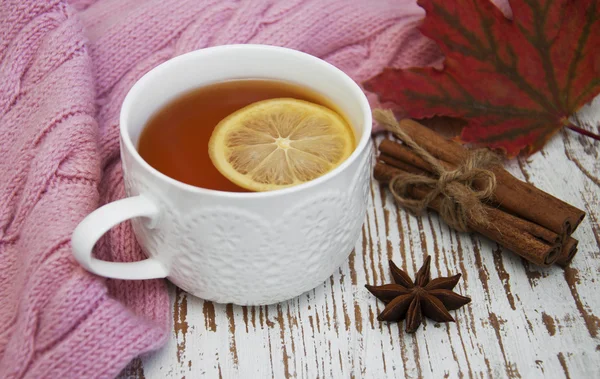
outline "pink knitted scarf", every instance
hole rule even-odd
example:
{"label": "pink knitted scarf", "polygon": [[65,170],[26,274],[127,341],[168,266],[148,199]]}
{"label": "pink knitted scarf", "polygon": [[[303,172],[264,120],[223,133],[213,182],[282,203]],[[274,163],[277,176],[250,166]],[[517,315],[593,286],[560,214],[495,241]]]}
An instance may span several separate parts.
{"label": "pink knitted scarf", "polygon": [[[71,257],[70,236],[77,223],[97,206],[124,197],[119,151],[118,118],[123,97],[136,80],[150,69],[176,55],[208,46],[231,43],[263,43],[295,48],[323,58],[342,69],[359,82],[379,72],[385,66],[427,65],[439,59],[435,45],[421,36],[415,27],[424,12],[411,0],[151,0],[142,2],[133,0],[68,1],[54,0],[0,0],[0,219],[0,378],[68,378],[115,377],[136,355],[161,347],[170,332],[169,301],[164,281],[123,281],[102,279],[83,270]],[[128,223],[112,229],[97,247],[97,257],[115,261],[134,261],[143,257]]]}

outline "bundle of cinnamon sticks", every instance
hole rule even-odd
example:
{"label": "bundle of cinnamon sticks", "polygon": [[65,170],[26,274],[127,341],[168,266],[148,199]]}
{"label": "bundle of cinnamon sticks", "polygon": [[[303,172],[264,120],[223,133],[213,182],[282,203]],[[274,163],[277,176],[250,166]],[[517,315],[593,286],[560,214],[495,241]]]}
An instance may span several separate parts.
{"label": "bundle of cinnamon sticks", "polygon": [[[467,220],[468,228],[496,242],[534,264],[542,266],[557,264],[563,267],[567,266],[576,254],[578,241],[571,236],[585,216],[585,212],[556,198],[549,194],[533,186],[514,177],[500,166],[490,167],[496,178],[496,186],[493,196],[485,202],[484,206],[489,222],[484,224],[474,222]],[[375,179],[387,185],[394,177],[408,173],[429,176],[435,175],[430,164],[420,157],[406,145],[389,140],[383,140],[379,147],[380,154],[374,172]],[[398,122],[400,128],[417,143],[449,170],[457,168],[466,158],[470,151],[454,141],[448,140],[430,129],[410,119],[405,119]],[[414,185],[410,193],[411,198],[421,199],[427,196],[429,189]],[[439,211],[440,199],[436,198],[427,207]],[[475,181],[472,186],[476,189],[483,184]]]}

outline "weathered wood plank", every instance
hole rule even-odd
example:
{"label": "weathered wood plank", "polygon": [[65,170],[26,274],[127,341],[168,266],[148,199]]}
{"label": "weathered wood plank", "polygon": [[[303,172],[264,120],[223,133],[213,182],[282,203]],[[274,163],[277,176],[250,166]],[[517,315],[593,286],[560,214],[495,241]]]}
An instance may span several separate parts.
{"label": "weathered wood plank", "polygon": [[[511,161],[506,166],[513,174],[587,211],[588,215],[576,232],[580,251],[569,269],[535,267],[480,236],[453,232],[433,213],[415,217],[399,209],[385,189],[373,181],[371,188],[371,197],[364,226],[354,252],[346,263],[328,280],[310,292],[284,303],[265,307],[242,307],[204,302],[170,285],[174,321],[172,337],[162,350],[134,361],[121,376],[136,378],[194,378],[198,377],[247,378],[325,378],[444,377],[485,378],[598,377],[600,353],[600,297],[596,291],[600,278],[600,178],[599,143],[565,132],[552,140],[544,150],[531,158]],[[454,313],[457,323],[439,324],[429,320],[415,335],[404,333],[403,324],[381,323],[375,319],[384,307],[364,289],[364,284],[380,284],[389,281],[388,260],[392,259],[413,276],[427,254],[432,255],[432,275],[464,274],[455,291],[472,297],[472,303]],[[598,132],[600,103],[599,98],[579,114],[580,122]]]}

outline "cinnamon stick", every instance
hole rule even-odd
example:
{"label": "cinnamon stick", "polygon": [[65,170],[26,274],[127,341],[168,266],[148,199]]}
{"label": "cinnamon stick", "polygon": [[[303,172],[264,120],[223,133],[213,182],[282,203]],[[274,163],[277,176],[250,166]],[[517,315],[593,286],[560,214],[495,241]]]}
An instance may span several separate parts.
{"label": "cinnamon stick", "polygon": [[[431,165],[416,154],[412,150],[405,146],[389,140],[385,140],[381,142],[379,149],[382,153],[380,159],[390,165],[408,172],[425,175],[429,175],[434,174]],[[528,228],[528,231],[535,233],[537,235],[543,234],[545,240],[558,244],[562,242],[561,239],[562,235],[542,227],[542,228]],[[452,165],[444,161],[439,162],[447,169],[454,169]],[[500,206],[496,199],[492,198],[487,202],[495,205]],[[476,181],[473,186],[479,189],[482,185]],[[533,223],[528,223],[533,225]]]}
{"label": "cinnamon stick", "polygon": [[[561,246],[555,242],[557,235],[538,225],[505,212],[496,208],[485,205],[484,206],[491,224],[487,227],[468,220],[468,225],[470,229],[487,237],[536,265],[547,266],[555,262],[561,252]],[[402,175],[406,171],[378,162],[374,168],[374,178],[383,183],[387,183],[397,175]],[[423,199],[429,191],[421,187],[414,187],[410,195],[417,199]],[[432,210],[440,211],[441,196],[432,201],[429,206]]]}
{"label": "cinnamon stick", "polygon": [[[430,164],[416,154],[408,147],[385,138],[379,145],[379,150],[383,156],[383,154],[394,159],[394,163],[389,163],[395,166],[395,162],[402,162],[418,168],[432,174],[433,169]],[[450,163],[440,160],[440,163],[447,169],[455,169]]]}
{"label": "cinnamon stick", "polygon": [[387,164],[392,166],[414,174],[421,175],[430,175],[430,172],[427,171],[418,166],[412,165],[387,154],[380,154],[379,159]]}
{"label": "cinnamon stick", "polygon": [[[390,166],[415,174],[422,175],[431,175],[431,168],[429,164],[420,158],[407,147],[388,140],[383,140],[380,146],[380,151],[382,152],[379,156],[379,160]],[[561,241],[561,236],[545,228],[529,222],[525,226],[526,231],[532,235],[536,236],[550,244],[562,244],[561,252],[555,263],[562,267],[566,267],[572,260],[576,254],[578,241],[570,236],[566,237],[566,241]],[[446,162],[442,162],[446,168],[450,168]],[[392,156],[398,156],[403,160],[397,159]],[[412,162],[410,164],[405,162]],[[393,155],[385,154],[389,153]]]}
{"label": "cinnamon stick", "polygon": [[[495,202],[511,213],[548,229],[560,235],[570,235],[578,226],[585,216],[585,212],[552,196],[545,192],[527,183],[521,181],[513,176],[501,167],[492,168],[497,180],[497,185],[494,198]],[[399,122],[401,129],[406,133],[418,144],[435,157],[455,167],[463,162],[468,151],[459,144],[453,141],[444,138],[438,134],[417,122],[409,119],[404,119]],[[385,153],[395,158],[399,158],[387,152]]]}
{"label": "cinnamon stick", "polygon": [[562,249],[556,262],[560,266],[564,268],[568,266],[573,259],[577,252],[578,248],[578,240],[577,240],[569,236],[563,244]]}
{"label": "cinnamon stick", "polygon": [[[424,172],[433,174],[433,170],[430,164],[424,160],[406,146],[396,142],[386,139],[379,144],[379,151],[384,155],[394,160],[389,161],[390,164],[402,169],[404,167],[396,166],[396,163],[403,163],[418,168]],[[456,168],[449,163],[439,159],[440,164],[449,170]]]}

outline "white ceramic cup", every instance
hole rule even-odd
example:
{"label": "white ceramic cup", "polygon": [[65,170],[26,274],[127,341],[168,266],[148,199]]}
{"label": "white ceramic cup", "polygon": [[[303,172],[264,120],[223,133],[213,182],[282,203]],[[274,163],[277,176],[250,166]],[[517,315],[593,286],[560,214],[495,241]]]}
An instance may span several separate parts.
{"label": "white ceramic cup", "polygon": [[[357,84],[342,71],[320,59],[295,50],[265,45],[225,45],[191,52],[169,60],[148,72],[131,89],[124,100],[120,117],[121,154],[127,197],[101,207],[86,217],[76,228],[71,239],[74,257],[88,270],[100,276],[122,279],[146,279],[166,277],[179,287],[201,298],[218,302],[245,305],[269,304],[290,299],[321,284],[345,261],[357,242],[366,211],[371,165],[371,112],[367,99]],[[338,167],[325,175],[309,182],[285,189],[258,193],[232,193],[199,188],[175,180],[159,172],[143,160],[136,149],[141,132],[150,117],[169,101],[190,90],[216,82],[242,78],[258,78],[282,80],[308,87],[328,98],[347,117],[355,131],[358,143],[352,155]],[[113,226],[130,219],[137,239],[148,258],[138,262],[128,263],[108,262],[92,257],[92,250],[97,240]]]}

